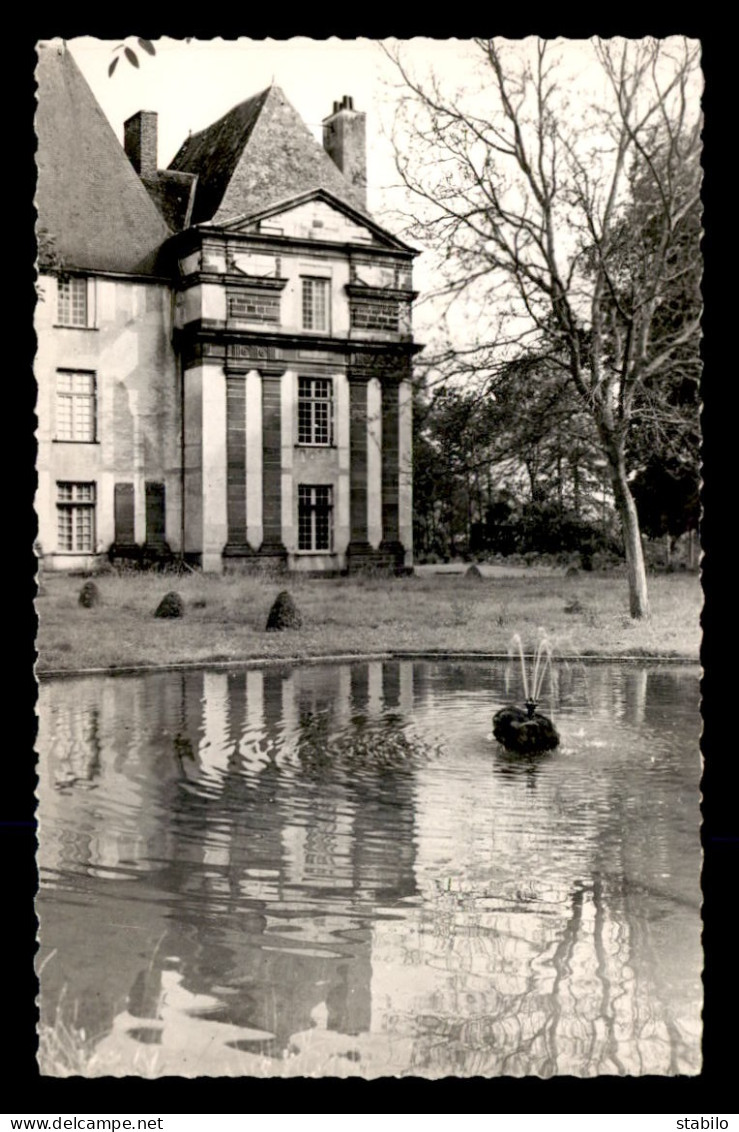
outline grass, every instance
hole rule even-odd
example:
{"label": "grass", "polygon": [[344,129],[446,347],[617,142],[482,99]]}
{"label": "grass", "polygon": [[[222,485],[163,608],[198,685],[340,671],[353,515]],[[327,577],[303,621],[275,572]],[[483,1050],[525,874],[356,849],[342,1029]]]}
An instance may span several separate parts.
{"label": "grass", "polygon": [[[329,580],[289,577],[128,574],[102,575],[96,579],[102,601],[94,610],[79,606],[80,577],[46,574],[38,601],[38,673],[86,669],[275,658],[301,659],[323,655],[373,653],[395,650],[437,650],[506,653],[513,632],[519,632],[527,648],[533,646],[543,629],[559,655],[630,655],[698,658],[702,596],[698,577],[687,574],[659,575],[650,579],[651,619],[637,622],[629,618],[626,579],[618,574],[543,575],[533,572],[517,577],[470,579],[448,573],[400,578],[357,576]],[[288,587],[303,616],[302,630],[266,634],[267,614],[277,592]],[[186,604],[182,620],[155,620],[153,613],[163,594],[176,588]]]}

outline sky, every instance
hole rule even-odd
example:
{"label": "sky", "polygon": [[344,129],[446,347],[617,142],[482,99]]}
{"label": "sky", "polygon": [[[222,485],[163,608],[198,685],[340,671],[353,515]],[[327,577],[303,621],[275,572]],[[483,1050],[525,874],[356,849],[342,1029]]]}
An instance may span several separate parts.
{"label": "sky", "polygon": [[[165,169],[189,133],[203,129],[238,104],[275,82],[320,141],[322,120],[331,113],[334,101],[346,94],[353,97],[355,108],[367,112],[369,194],[370,209],[381,206],[381,192],[396,178],[391,148],[383,132],[392,126],[395,73],[377,41],[367,39],[318,41],[300,37],[285,41],[217,40],[187,42],[165,38],[154,41],[156,56],[150,56],[131,38],[125,42],[135,48],[140,62],[138,70],[122,58],[111,78],[107,73],[117,42],[84,37],[71,40],[68,46],[121,141],[123,121],[138,110],[153,110],[159,113],[159,165]],[[403,45],[410,58],[435,67],[460,82],[471,67],[475,49],[469,41],[416,39]]]}
{"label": "sky", "polygon": [[[135,49],[139,63],[138,69],[121,57],[112,77],[107,73],[119,41],[82,37],[68,41],[72,54],[121,142],[124,120],[141,109],[158,112],[159,168],[166,168],[190,132],[195,133],[214,122],[239,103],[274,83],[279,86],[318,140],[322,143],[322,120],[332,112],[333,103],[350,94],[356,109],[367,113],[368,207],[377,220],[399,235],[403,235],[389,217],[398,194],[391,189],[398,181],[390,138],[399,91],[397,74],[377,41],[366,39],[317,41],[300,36],[289,40],[177,40],[165,38],[154,41],[156,56],[148,55],[131,36],[125,43]],[[471,41],[418,39],[403,42],[403,54],[415,67],[435,70],[462,87],[476,64],[476,51]],[[432,255],[425,253],[416,260],[413,283],[420,292],[429,291],[433,269]],[[421,304],[414,317],[416,334],[429,335],[435,316],[431,312],[426,317]]]}
{"label": "sky", "polygon": [[[408,198],[398,187],[391,135],[402,90],[397,72],[378,41],[360,38],[351,40],[295,38],[288,40],[177,40],[165,37],[154,41],[156,55],[148,55],[132,36],[124,42],[137,51],[138,69],[121,57],[112,77],[108,72],[119,41],[82,37],[68,41],[73,55],[121,142],[124,120],[141,109],[158,112],[159,168],[166,168],[190,132],[197,133],[240,103],[275,82],[281,89],[320,142],[322,137],[321,121],[332,112],[333,102],[350,95],[356,109],[367,113],[368,207],[379,222],[403,238],[404,234],[395,209],[408,207]],[[469,40],[416,38],[387,44],[398,47],[407,66],[416,75],[438,74],[445,90],[458,91],[460,100],[481,89],[482,106],[487,101],[484,88],[491,78],[481,65],[479,49]],[[572,99],[569,111],[578,119],[604,100],[604,80],[589,41],[559,40],[554,43]],[[433,253],[423,249],[414,266],[414,285],[422,296],[431,292],[439,269]],[[413,319],[416,335],[427,342],[438,322],[439,308],[417,302]],[[533,41],[508,41],[507,51],[527,50]]]}

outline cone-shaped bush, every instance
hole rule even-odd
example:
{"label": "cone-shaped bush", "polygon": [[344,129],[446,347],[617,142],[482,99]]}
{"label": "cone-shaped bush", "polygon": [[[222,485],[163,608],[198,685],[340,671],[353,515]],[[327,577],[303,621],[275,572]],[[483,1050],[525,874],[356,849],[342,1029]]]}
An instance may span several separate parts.
{"label": "cone-shaped bush", "polygon": [[99,604],[100,600],[100,594],[97,585],[92,581],[86,581],[82,587],[79,594],[79,604],[85,608],[92,608]]}
{"label": "cone-shaped bush", "polygon": [[467,569],[465,575],[466,578],[474,580],[481,580],[482,576],[481,572],[479,568],[476,564],[471,564]]}
{"label": "cone-shaped bush", "polygon": [[282,591],[277,596],[269,612],[265,631],[281,631],[287,629],[299,629],[303,623],[301,615],[288,591]]}
{"label": "cone-shaped bush", "polygon": [[164,596],[157,608],[154,615],[158,618],[179,618],[183,616],[184,612],[184,604],[180,595],[176,591],[171,591]]}

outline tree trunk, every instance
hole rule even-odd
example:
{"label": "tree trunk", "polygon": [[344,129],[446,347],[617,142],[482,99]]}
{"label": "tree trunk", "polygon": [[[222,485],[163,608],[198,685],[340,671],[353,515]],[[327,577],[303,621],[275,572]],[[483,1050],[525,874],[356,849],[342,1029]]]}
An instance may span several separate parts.
{"label": "tree trunk", "polygon": [[630,613],[633,619],[648,618],[650,614],[648,597],[646,573],[637,510],[628,483],[623,452],[610,438],[606,450],[617,511],[622,525],[625,550],[629,593]]}

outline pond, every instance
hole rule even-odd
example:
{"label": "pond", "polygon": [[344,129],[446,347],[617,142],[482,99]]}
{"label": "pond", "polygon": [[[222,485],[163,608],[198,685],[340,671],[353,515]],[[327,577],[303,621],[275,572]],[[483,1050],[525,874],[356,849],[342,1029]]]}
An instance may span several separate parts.
{"label": "pond", "polygon": [[39,690],[40,1062],[44,1074],[322,1076],[468,1076],[697,1074],[701,1066],[701,1007],[699,671],[694,666],[557,664],[545,710],[554,716],[563,741],[556,751],[537,757],[511,756],[491,738],[491,716],[504,703],[522,701],[519,672],[502,662],[403,661],[233,670],[197,670],[43,681]]}

